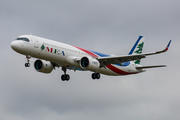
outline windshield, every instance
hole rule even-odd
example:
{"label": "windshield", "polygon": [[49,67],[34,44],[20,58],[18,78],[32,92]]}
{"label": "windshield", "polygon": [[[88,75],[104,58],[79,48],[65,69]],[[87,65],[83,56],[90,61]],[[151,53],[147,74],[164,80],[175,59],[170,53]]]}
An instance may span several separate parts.
{"label": "windshield", "polygon": [[15,40],[22,40],[28,42],[29,42],[29,39],[25,38],[18,38]]}

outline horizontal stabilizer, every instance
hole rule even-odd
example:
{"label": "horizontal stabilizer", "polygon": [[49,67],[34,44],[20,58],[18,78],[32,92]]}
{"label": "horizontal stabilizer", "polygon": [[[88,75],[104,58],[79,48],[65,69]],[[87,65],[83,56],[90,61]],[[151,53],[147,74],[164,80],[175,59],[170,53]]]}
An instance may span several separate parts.
{"label": "horizontal stabilizer", "polygon": [[144,66],[136,67],[136,69],[142,69],[153,68],[162,67],[166,67],[166,65],[158,65],[156,66]]}

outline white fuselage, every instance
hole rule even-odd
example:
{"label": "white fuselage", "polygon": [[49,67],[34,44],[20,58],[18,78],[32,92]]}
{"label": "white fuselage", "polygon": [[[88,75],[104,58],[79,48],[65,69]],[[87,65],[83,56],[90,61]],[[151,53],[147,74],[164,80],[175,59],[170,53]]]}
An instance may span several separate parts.
{"label": "white fuselage", "polygon": [[[79,59],[85,56],[90,57],[93,59],[95,59],[102,56],[99,54],[96,52],[95,52],[70,45],[43,38],[31,35],[22,35],[24,36],[19,36],[22,37],[30,39],[28,40],[30,41],[16,40],[11,43],[11,47],[17,52],[24,55],[28,55],[33,57],[36,58],[41,59],[55,63],[62,67],[66,67],[70,69],[79,70],[84,70],[80,68],[79,63],[75,60],[78,59]],[[95,69],[89,71],[97,72],[102,74],[111,75],[122,75],[135,74],[141,72],[142,72],[142,70],[138,70],[136,69],[137,65],[132,61],[124,63],[124,65],[112,64],[105,66],[107,67],[102,67]]]}

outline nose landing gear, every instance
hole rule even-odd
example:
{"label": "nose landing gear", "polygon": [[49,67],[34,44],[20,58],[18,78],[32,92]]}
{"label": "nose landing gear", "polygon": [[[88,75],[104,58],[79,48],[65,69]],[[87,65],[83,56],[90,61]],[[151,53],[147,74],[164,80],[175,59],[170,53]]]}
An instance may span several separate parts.
{"label": "nose landing gear", "polygon": [[27,63],[25,63],[25,67],[30,67],[30,62],[29,64],[31,56],[27,55],[26,57],[27,61]]}

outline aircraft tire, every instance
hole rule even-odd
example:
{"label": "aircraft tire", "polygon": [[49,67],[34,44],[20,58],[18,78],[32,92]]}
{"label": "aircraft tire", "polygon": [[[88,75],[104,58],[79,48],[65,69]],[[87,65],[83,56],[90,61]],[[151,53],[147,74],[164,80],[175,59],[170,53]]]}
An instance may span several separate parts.
{"label": "aircraft tire", "polygon": [[62,81],[65,81],[65,75],[62,75],[61,78]]}
{"label": "aircraft tire", "polygon": [[69,81],[70,77],[69,75],[65,75],[66,82],[67,81]]}
{"label": "aircraft tire", "polygon": [[100,74],[98,73],[96,73],[96,79],[100,79]]}
{"label": "aircraft tire", "polygon": [[25,63],[25,67],[30,67],[30,63]]}
{"label": "aircraft tire", "polygon": [[61,76],[61,80],[64,81],[69,81],[70,80],[70,76],[65,74],[64,74]]}
{"label": "aircraft tire", "polygon": [[100,74],[98,73],[93,73],[92,75],[92,79],[95,80],[96,79],[100,79]]}
{"label": "aircraft tire", "polygon": [[96,73],[92,73],[92,79],[95,80],[96,78]]}

